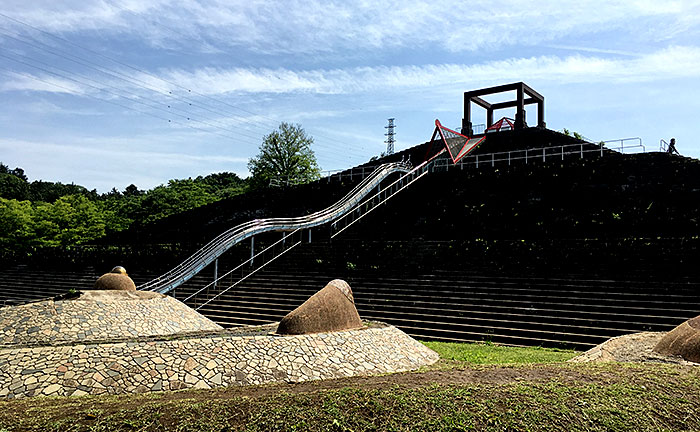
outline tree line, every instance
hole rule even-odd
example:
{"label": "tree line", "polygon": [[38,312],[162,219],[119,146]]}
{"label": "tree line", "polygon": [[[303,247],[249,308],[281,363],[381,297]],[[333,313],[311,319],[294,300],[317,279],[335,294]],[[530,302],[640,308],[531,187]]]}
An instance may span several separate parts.
{"label": "tree line", "polygon": [[37,248],[78,245],[126,229],[135,224],[146,224],[171,215],[243,193],[248,190],[248,181],[231,172],[218,173],[192,179],[169,180],[167,184],[145,191],[132,184],[120,191],[115,188],[103,195],[79,185],[37,180],[30,182],[22,168],[11,169],[0,162],[0,248],[3,256],[27,255]]}
{"label": "tree line", "polygon": [[174,180],[144,192],[132,183],[121,192],[115,188],[103,194],[80,185],[38,180],[30,181],[22,168],[12,169],[0,161],[0,258],[26,255],[39,248],[52,247],[68,247],[88,242],[127,229],[135,224],[147,224],[162,218],[244,193],[250,189],[266,188],[273,184],[286,186],[316,180],[321,176],[312,147],[313,139],[298,125],[281,123],[278,129],[263,137],[259,154],[249,160],[250,177],[243,179],[234,173],[225,172],[185,179]]}

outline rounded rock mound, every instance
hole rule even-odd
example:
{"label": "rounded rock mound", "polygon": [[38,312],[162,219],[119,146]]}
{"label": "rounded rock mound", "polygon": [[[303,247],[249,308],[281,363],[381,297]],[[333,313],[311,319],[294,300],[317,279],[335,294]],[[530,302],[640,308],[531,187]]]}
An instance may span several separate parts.
{"label": "rounded rock mound", "polygon": [[363,327],[362,322],[355,306],[351,289],[347,282],[337,279],[331,281],[322,289],[309,298],[300,306],[285,316],[280,322],[277,330],[277,334],[288,335],[295,335],[356,329]]}
{"label": "rounded rock mound", "polygon": [[22,305],[0,308],[0,346],[23,345],[44,345],[103,341],[210,331],[221,331],[222,327],[172,297],[152,292],[114,290],[108,291],[98,290],[79,291],[75,297],[43,300]]}
{"label": "rounded rock mound", "polygon": [[110,272],[105,274],[98,278],[93,287],[96,290],[109,290],[132,291],[136,291],[136,287],[134,282],[128,275],[123,266],[116,266]]}
{"label": "rounded rock mound", "polygon": [[700,363],[700,315],[684,322],[666,334],[654,347],[653,351],[663,355],[674,356],[678,356],[690,362]]}

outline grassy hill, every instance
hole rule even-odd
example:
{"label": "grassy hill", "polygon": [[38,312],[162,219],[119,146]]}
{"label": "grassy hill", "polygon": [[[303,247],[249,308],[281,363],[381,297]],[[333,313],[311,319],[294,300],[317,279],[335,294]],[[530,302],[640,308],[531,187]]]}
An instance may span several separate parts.
{"label": "grassy hill", "polygon": [[445,345],[433,343],[431,347],[439,351],[443,358],[437,365],[419,371],[392,375],[266,386],[238,387],[205,391],[195,390],[137,395],[37,398],[0,402],[0,431],[171,431],[175,430],[192,431],[453,431],[457,430],[530,431],[627,431],[698,430],[700,426],[700,372],[698,368],[655,364],[570,364],[562,361],[573,356],[573,352],[538,349],[506,348],[489,345]]}

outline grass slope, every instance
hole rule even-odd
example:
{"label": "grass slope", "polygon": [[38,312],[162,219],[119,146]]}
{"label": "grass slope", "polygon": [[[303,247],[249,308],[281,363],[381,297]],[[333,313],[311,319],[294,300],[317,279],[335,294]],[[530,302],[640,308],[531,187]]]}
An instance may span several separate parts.
{"label": "grass slope", "polygon": [[38,398],[0,402],[0,431],[178,431],[295,431],[357,431],[556,430],[700,430],[700,372],[698,368],[649,364],[570,364],[561,362],[576,353],[534,348],[508,348],[491,345],[428,343],[445,358],[435,366],[418,372],[293,384],[136,395]]}
{"label": "grass slope", "polygon": [[579,354],[575,351],[536,347],[515,347],[496,345],[487,343],[483,344],[450,343],[442,342],[424,342],[424,344],[439,354],[442,359],[469,363],[474,364],[502,364],[525,363],[540,363],[563,362]]}

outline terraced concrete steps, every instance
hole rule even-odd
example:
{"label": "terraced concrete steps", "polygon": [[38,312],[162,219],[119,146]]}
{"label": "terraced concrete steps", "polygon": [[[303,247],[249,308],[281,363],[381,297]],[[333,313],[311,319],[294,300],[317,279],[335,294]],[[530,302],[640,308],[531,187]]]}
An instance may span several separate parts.
{"label": "terraced concrete steps", "polygon": [[[300,246],[295,253],[286,255],[200,310],[205,316],[224,326],[261,324],[277,321],[325,285],[330,279],[343,278],[353,287],[358,310],[363,318],[391,323],[417,338],[453,341],[489,341],[519,345],[566,346],[584,349],[617,335],[647,330],[666,331],[700,312],[700,282],[679,275],[671,280],[653,280],[636,274],[628,277],[569,273],[529,274],[512,270],[499,274],[472,267],[456,267],[434,257],[446,243],[427,244],[417,248],[418,259],[433,264],[431,269],[410,269],[395,260],[382,258],[399,250],[404,258],[415,242],[397,243],[378,249],[377,244],[335,241]],[[18,267],[1,271],[0,294],[3,298],[21,302],[62,293],[71,288],[91,286],[97,276],[92,268],[82,272],[36,272],[26,268]],[[213,280],[214,272],[210,266],[173,294],[181,300]],[[237,257],[223,257],[219,263],[219,275],[236,263]],[[362,251],[371,257],[362,262]],[[146,280],[151,276],[145,273],[139,276]]]}
{"label": "terraced concrete steps", "polygon": [[[663,284],[641,280],[630,281],[609,279],[551,278],[519,276],[496,276],[442,269],[429,275],[384,276],[381,271],[351,271],[326,259],[323,263],[335,269],[323,271],[316,258],[318,250],[311,253],[307,250],[255,275],[200,311],[222,325],[251,324],[276,321],[309,297],[332,278],[344,277],[353,287],[358,310],[363,318],[383,321],[396,325],[416,337],[444,340],[467,341],[490,340],[496,342],[523,345],[571,346],[583,349],[620,334],[646,330],[663,330],[671,328],[687,317],[695,316],[700,308],[697,284],[676,281]],[[191,288],[184,286],[180,294],[185,295]]]}

